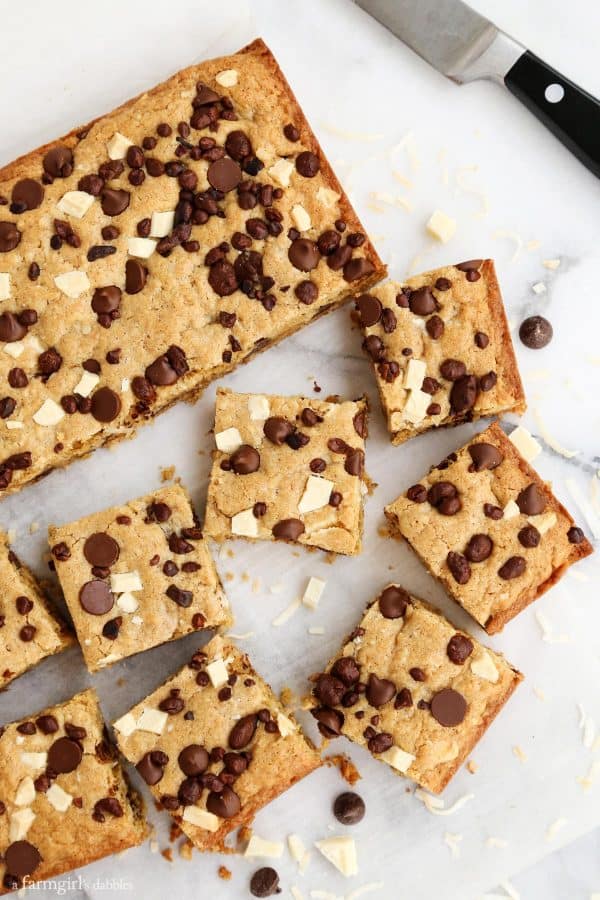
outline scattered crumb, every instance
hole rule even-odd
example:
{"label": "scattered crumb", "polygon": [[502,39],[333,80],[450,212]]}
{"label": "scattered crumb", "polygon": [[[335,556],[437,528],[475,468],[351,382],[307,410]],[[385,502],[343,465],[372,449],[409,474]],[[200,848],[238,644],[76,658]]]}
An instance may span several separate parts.
{"label": "scattered crumb", "polygon": [[336,766],[344,779],[349,785],[353,786],[357,781],[361,779],[361,775],[351,759],[347,756],[343,754],[338,754],[324,757],[325,764],[329,766]]}
{"label": "scattered crumb", "polygon": [[546,698],[546,696],[544,692],[541,688],[537,687],[533,687],[533,691],[535,695],[540,701],[545,702]]}
{"label": "scattered crumb", "polygon": [[33,535],[34,534],[39,530],[40,526],[38,522],[32,522],[29,527],[29,533]]}
{"label": "scattered crumb", "polygon": [[477,763],[473,760],[469,760],[467,763],[466,767],[468,771],[472,774],[474,774],[478,771],[479,767],[478,763]]}
{"label": "scattered crumb", "polygon": [[[180,837],[181,837],[183,833],[179,826],[175,822],[171,822],[170,826],[169,839],[172,842],[176,841]],[[159,804],[157,808],[162,809],[162,808]]]}
{"label": "scattered crumb", "polygon": [[260,577],[257,577],[253,579],[251,588],[253,593],[257,594],[261,591],[262,585],[262,581]]}
{"label": "scattered crumb", "polygon": [[460,858],[460,843],[463,839],[463,835],[459,833],[444,832],[444,842],[449,848],[453,858]]}
{"label": "scattered crumb", "polygon": [[529,251],[533,251],[539,249],[541,245],[541,241],[536,239],[533,239],[526,242],[526,249]]}
{"label": "scattered crumb", "polygon": [[166,467],[160,467],[160,473],[161,481],[166,482],[174,479],[176,471],[176,467],[174,465]]}
{"label": "scattered crumb", "polygon": [[161,854],[165,860],[169,862],[173,862],[173,857],[172,848],[168,847],[169,848],[164,848],[161,852]]}
{"label": "scattered crumb", "polygon": [[555,258],[557,259],[551,259],[543,260],[543,266],[550,270],[555,270],[559,267],[561,263],[561,259]]}
{"label": "scattered crumb", "polygon": [[546,292],[546,285],[542,282],[537,282],[532,285],[532,290],[536,295],[540,295]]}
{"label": "scattered crumb", "polygon": [[218,867],[218,875],[221,879],[227,881],[232,879],[232,872],[223,865]]}
{"label": "scattered crumb", "polygon": [[276,618],[272,620],[271,625],[274,627],[280,627],[297,611],[301,604],[301,598],[297,598],[289,604]]}
{"label": "scattered crumb", "polygon": [[241,576],[241,580],[245,583],[249,581],[250,581],[250,573],[246,571],[244,571]]}
{"label": "scattered crumb", "polygon": [[235,576],[233,572],[228,572],[226,573],[225,574],[225,578],[226,580],[231,582],[232,581],[235,579]]}
{"label": "scattered crumb", "polygon": [[316,393],[320,393],[322,390],[322,388],[318,385],[316,381],[314,381],[313,386],[313,391]]}
{"label": "scattered crumb", "polygon": [[547,841],[551,841],[564,826],[568,823],[567,819],[561,817],[555,820],[548,828],[545,835]]}
{"label": "scattered crumb", "polygon": [[294,693],[290,687],[284,687],[280,692],[279,698],[282,705],[288,708],[293,707],[295,701],[295,697]]}
{"label": "scattered crumb", "polygon": [[116,683],[118,687],[122,687],[123,686],[127,683],[127,679],[122,676],[117,679]]}
{"label": "scattered crumb", "polygon": [[513,749],[513,754],[523,763],[527,762],[527,755],[519,745],[515,745],[512,749]]}
{"label": "scattered crumb", "polygon": [[312,636],[323,636],[325,633],[325,628],[321,626],[312,626],[308,628],[308,634]]}
{"label": "scattered crumb", "polygon": [[179,856],[185,860],[189,862],[192,858],[194,845],[192,843],[189,839],[185,839],[179,846]]}
{"label": "scattered crumb", "polygon": [[155,854],[158,853],[159,847],[158,841],[156,839],[152,839],[149,843],[151,853]]}
{"label": "scattered crumb", "polygon": [[533,415],[535,420],[540,434],[544,441],[549,447],[560,455],[568,459],[577,455],[582,451],[565,449],[559,443],[549,432],[539,410],[533,409]]}

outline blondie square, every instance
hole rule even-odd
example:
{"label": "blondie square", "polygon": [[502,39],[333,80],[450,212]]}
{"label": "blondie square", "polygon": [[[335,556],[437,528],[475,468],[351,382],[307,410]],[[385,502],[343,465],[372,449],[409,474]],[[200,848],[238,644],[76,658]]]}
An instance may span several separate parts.
{"label": "blondie square", "polygon": [[88,689],[64,703],[45,710],[26,720],[4,726],[0,734],[0,894],[40,880],[45,880],[113,853],[118,853],[143,841],[148,834],[141,797],[129,787],[117,758],[116,749],[107,741],[103,720],[94,691]]}
{"label": "blondie square", "polygon": [[221,586],[214,562],[197,522],[187,492],[179,485],[173,485],[123,505],[104,510],[63,526],[49,526],[49,539],[57,573],[76,629],[86,664],[92,672],[126,657],[200,629],[226,626],[232,622],[227,599]]}
{"label": "blondie square", "polygon": [[507,622],[556,583],[571,565],[592,552],[592,547],[567,511],[498,425],[495,423],[437,466],[384,510],[394,533],[404,537],[434,577],[440,581],[450,595],[490,634],[500,631]]}
{"label": "blondie square", "polygon": [[389,282],[359,297],[356,303],[357,316],[364,333],[363,347],[372,359],[383,408],[394,444],[400,444],[412,436],[430,429],[508,412],[525,412],[525,399],[493,261],[488,259],[468,261],[412,277],[403,283]]}
{"label": "blondie square", "polygon": [[158,801],[167,810],[199,850],[223,850],[225,835],[241,825],[249,824],[258,810],[320,765],[319,755],[303,736],[296,722],[286,714],[270,688],[253,669],[248,658],[224,638],[218,636],[190,659],[190,664],[114,723],[119,746],[127,759],[134,764]]}
{"label": "blondie square", "polygon": [[7,534],[0,532],[0,582],[2,586],[2,597],[0,601],[0,689],[47,657],[61,651],[74,642],[71,634],[52,608],[44,593],[30,571],[19,560],[16,555],[9,547]]}
{"label": "blondie square", "polygon": [[343,554],[360,553],[364,496],[367,490],[364,468],[364,451],[367,432],[367,400],[331,402],[303,398],[240,394],[219,388],[216,401],[215,432],[216,450],[211,474],[204,527],[207,534],[219,541],[235,537],[257,540],[287,540]]}
{"label": "blondie square", "polygon": [[437,610],[393,584],[386,587],[375,601],[368,606],[361,622],[315,682],[312,713],[322,734],[328,739],[342,735],[367,748],[375,757],[387,763],[395,772],[406,776],[434,793],[442,791],[523,678],[502,656],[487,649],[465,633],[458,630]]}

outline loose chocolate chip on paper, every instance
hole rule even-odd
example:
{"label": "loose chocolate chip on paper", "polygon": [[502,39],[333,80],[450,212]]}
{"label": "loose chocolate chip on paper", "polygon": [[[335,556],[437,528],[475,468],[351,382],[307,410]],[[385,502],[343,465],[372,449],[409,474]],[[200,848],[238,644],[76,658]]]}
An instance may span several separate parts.
{"label": "loose chocolate chip on paper", "polygon": [[462,694],[450,688],[444,688],[433,696],[430,707],[432,716],[444,727],[453,727],[458,725],[464,720],[467,710],[467,703]]}
{"label": "loose chocolate chip on paper", "polygon": [[523,344],[531,349],[541,349],[547,346],[553,338],[553,329],[551,323],[544,317],[538,315],[527,318],[523,321],[519,330],[519,336]]}
{"label": "loose chocolate chip on paper", "polygon": [[465,635],[457,633],[449,640],[447,647],[447,654],[450,661],[456,665],[463,665],[466,660],[471,654],[473,650],[473,642]]}
{"label": "loose chocolate chip on paper", "polygon": [[253,896],[260,898],[264,898],[272,896],[280,892],[279,883],[279,876],[275,869],[271,867],[262,867],[253,874],[250,881],[250,891]]}
{"label": "loose chocolate chip on paper", "polygon": [[333,807],[333,811],[336,818],[340,823],[348,826],[356,824],[364,819],[365,811],[365,804],[362,798],[358,794],[348,791],[341,794],[336,797]]}

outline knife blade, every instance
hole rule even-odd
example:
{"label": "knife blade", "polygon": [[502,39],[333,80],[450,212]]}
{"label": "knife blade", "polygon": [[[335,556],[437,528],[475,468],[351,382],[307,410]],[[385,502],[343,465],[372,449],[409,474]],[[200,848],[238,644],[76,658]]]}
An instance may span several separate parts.
{"label": "knife blade", "polygon": [[375,18],[442,74],[460,84],[482,78],[494,80],[506,86],[590,171],[600,178],[600,102],[506,34],[489,21],[460,0],[353,0],[356,4]]}

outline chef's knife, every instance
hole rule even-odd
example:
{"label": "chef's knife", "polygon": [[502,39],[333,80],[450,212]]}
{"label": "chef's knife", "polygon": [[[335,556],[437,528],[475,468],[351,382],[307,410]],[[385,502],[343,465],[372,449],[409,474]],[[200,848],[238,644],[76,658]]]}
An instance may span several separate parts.
{"label": "chef's knife", "polygon": [[500,30],[492,23],[459,0],[354,0],[357,4],[379,21],[440,72],[459,84],[482,78],[492,79],[506,86],[593,173],[600,178],[600,102]]}

